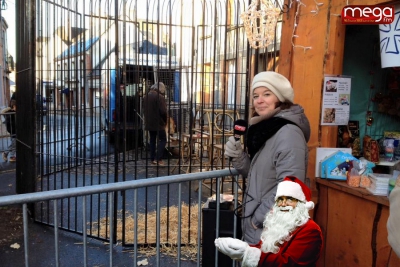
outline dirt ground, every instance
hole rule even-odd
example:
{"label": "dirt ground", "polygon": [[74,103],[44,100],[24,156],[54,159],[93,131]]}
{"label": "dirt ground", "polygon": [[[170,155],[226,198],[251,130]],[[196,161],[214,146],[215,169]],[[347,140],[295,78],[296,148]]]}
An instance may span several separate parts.
{"label": "dirt ground", "polygon": [[[3,252],[8,251],[17,250],[9,247],[15,243],[19,244],[22,248],[23,242],[23,228],[22,205],[10,205],[8,206],[0,206],[0,253],[5,253]],[[10,163],[0,163],[0,169],[2,170],[0,173],[0,196],[6,196],[16,194],[15,189],[15,171],[11,168],[15,168],[15,165],[11,165]]]}
{"label": "dirt ground", "polygon": [[9,248],[12,244],[17,243],[22,246],[21,242],[23,242],[23,225],[22,208],[19,206],[5,206],[0,208],[0,248],[8,247]]}

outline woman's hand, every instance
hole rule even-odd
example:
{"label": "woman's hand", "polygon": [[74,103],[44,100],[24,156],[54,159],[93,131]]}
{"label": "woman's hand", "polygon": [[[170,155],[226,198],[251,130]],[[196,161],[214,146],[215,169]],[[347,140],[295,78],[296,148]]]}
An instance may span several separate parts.
{"label": "woman's hand", "polygon": [[242,146],[239,139],[237,142],[234,136],[230,136],[225,146],[225,153],[224,151],[225,156],[232,158],[236,158],[240,156],[241,155],[243,151]]}

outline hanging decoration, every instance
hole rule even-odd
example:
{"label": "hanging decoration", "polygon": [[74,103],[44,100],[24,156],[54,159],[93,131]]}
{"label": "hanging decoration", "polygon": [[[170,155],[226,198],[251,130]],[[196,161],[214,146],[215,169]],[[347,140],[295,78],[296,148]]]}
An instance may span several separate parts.
{"label": "hanging decoration", "polygon": [[245,31],[251,47],[256,49],[259,48],[264,48],[271,44],[274,41],[276,25],[281,12],[280,8],[274,6],[270,0],[252,0],[252,1],[247,10],[240,15],[241,18],[244,24]]}
{"label": "hanging decoration", "polygon": [[[298,19],[300,11],[300,7],[302,6],[306,6],[304,3],[299,0],[296,0],[296,2],[298,2],[295,15],[295,19],[292,34],[292,45],[294,48],[299,47],[297,48],[301,48],[305,51],[310,49],[313,48],[309,46],[297,45],[294,42],[294,38],[298,38],[299,37],[296,33],[298,25]],[[292,2],[292,1],[291,1],[290,6],[291,8]]]}
{"label": "hanging decoration", "polygon": [[311,10],[311,13],[315,14],[314,15],[314,16],[318,14],[319,12],[319,7],[323,5],[323,3],[318,2],[315,0],[314,0],[315,4],[315,9]]}
{"label": "hanging decoration", "polygon": [[[366,130],[370,130],[372,129],[367,129],[367,126],[372,126],[374,121],[373,114],[373,110],[372,112],[373,107],[370,102],[376,102],[375,97],[376,99],[377,95],[373,96],[375,92],[376,93],[374,81],[375,79],[375,70],[377,66],[377,64],[375,59],[374,57],[371,63],[371,69],[368,74],[369,74],[370,78],[369,91],[369,99],[366,114],[365,135],[371,134]],[[372,55],[376,56],[378,54],[375,52],[377,48],[378,49],[377,45],[375,44],[373,48],[373,52]]]}
{"label": "hanging decoration", "polygon": [[[240,16],[244,24],[245,31],[250,45],[253,48],[264,48],[273,43],[276,33],[276,26],[280,15],[283,11],[274,5],[272,0],[253,0],[246,10]],[[299,37],[296,33],[299,15],[301,6],[307,6],[300,0],[290,0],[288,5],[284,4],[290,8],[291,8],[294,1],[297,2],[292,35],[292,46],[295,48],[301,48],[305,51],[313,48],[312,47],[295,44],[294,39]],[[311,14],[317,15],[319,12],[319,7],[324,4],[314,0],[315,5],[315,9],[311,10]]]}
{"label": "hanging decoration", "polygon": [[400,5],[395,5],[395,14],[394,21],[390,24],[379,24],[380,45],[379,43],[380,49],[381,66],[385,71],[385,77],[386,79],[383,92],[377,92],[372,100],[377,106],[377,112],[391,116],[392,118],[399,119],[400,115],[400,70],[400,49],[398,45],[400,38],[400,28],[399,24],[400,20]]}
{"label": "hanging decoration", "polygon": [[381,68],[396,67],[400,67],[400,48],[398,44],[400,39],[400,5],[395,5],[395,14],[394,21],[390,24],[379,24],[380,41],[381,63]]}
{"label": "hanging decoration", "polygon": [[372,126],[374,119],[372,116],[372,112],[371,111],[367,111],[366,125],[368,126]]}

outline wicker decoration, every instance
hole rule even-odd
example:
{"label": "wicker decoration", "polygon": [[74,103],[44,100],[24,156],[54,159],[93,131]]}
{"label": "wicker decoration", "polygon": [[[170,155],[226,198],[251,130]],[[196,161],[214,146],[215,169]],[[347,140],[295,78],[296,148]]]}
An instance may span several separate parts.
{"label": "wicker decoration", "polygon": [[[240,15],[241,18],[244,24],[246,35],[249,41],[251,47],[256,48],[264,48],[273,42],[275,34],[275,30],[278,18],[281,12],[281,10],[273,5],[270,0],[252,0],[252,1],[247,10]],[[259,10],[256,8],[260,8]]]}

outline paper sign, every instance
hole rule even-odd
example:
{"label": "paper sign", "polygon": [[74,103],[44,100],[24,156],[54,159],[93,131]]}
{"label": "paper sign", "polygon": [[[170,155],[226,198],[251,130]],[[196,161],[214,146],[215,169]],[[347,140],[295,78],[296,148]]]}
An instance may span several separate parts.
{"label": "paper sign", "polygon": [[349,120],[350,112],[350,106],[351,98],[350,100],[351,86],[351,78],[347,77],[339,76],[330,76],[326,75],[324,79],[323,98],[322,104],[321,121],[321,125],[347,125]]}

